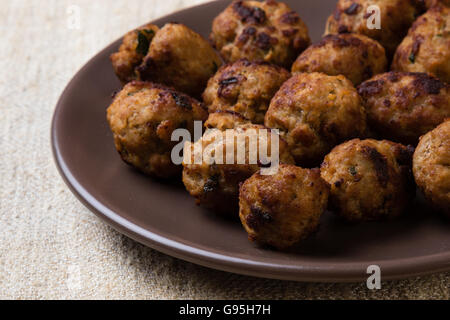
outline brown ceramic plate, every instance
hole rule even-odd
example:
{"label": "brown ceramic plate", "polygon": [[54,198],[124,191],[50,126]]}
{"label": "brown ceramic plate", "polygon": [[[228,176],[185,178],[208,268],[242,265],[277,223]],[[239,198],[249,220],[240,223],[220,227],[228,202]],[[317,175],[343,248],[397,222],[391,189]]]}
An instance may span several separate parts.
{"label": "brown ceramic plate", "polygon": [[[52,129],[52,143],[55,159],[62,176],[76,196],[90,209],[119,231],[140,242],[172,256],[209,267],[232,272],[262,277],[306,281],[361,281],[367,278],[366,270],[370,264],[380,265],[383,279],[400,278],[428,273],[450,270],[450,228],[448,223],[418,203],[415,210],[407,213],[403,218],[393,222],[356,225],[346,225],[329,214],[324,216],[319,232],[295,252],[285,253],[262,249],[249,242],[246,234],[238,221],[227,221],[197,207],[180,182],[169,184],[153,180],[128,167],[122,162],[114,148],[112,137],[105,118],[105,111],[111,101],[111,94],[120,87],[109,62],[109,55],[118,48],[118,40],[97,55],[79,71],[64,91],[55,110]],[[212,20],[227,5],[229,1],[217,1],[182,11],[155,21],[160,26],[167,22],[181,22],[205,36],[209,33]],[[287,0],[291,7],[298,11],[309,27],[312,38],[318,41],[324,29],[326,18],[335,6],[335,0],[323,0],[309,1]]]}

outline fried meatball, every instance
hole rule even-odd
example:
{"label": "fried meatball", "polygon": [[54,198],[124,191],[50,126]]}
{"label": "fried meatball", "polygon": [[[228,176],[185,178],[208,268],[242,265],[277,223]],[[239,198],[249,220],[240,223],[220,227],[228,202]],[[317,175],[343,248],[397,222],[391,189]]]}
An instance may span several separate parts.
{"label": "fried meatball", "polygon": [[388,62],[386,57],[385,50],[378,42],[363,35],[355,34],[341,34],[337,35],[327,35],[319,42],[311,46],[299,56],[292,68],[292,73],[305,72],[321,72],[330,75],[344,75],[356,85],[375,75],[386,71]]}
{"label": "fried meatball", "polygon": [[416,183],[422,191],[428,201],[437,209],[450,216],[450,118],[432,131],[428,133],[421,138],[414,154],[413,163],[413,170]]}
{"label": "fried meatball", "polygon": [[[409,0],[339,0],[334,12],[328,19],[325,34],[354,33],[363,34],[379,42],[386,50],[386,54],[390,59],[393,55],[396,48],[406,34],[409,28],[419,13],[417,6],[413,1]],[[381,29],[369,29],[368,25],[371,25],[375,19],[375,12],[368,9],[374,5],[379,7]]]}
{"label": "fried meatball", "polygon": [[343,76],[330,76],[320,73],[304,73],[295,75],[284,84],[273,98],[265,118],[265,125],[271,128],[279,129],[287,142],[298,165],[311,167],[319,165],[323,158],[335,145],[348,139],[361,136],[366,131],[366,116],[359,95],[350,81]]}
{"label": "fried meatball", "polygon": [[446,82],[450,82],[450,8],[442,5],[434,6],[415,21],[408,34],[398,48],[393,60],[392,69],[397,71],[426,72],[435,76]]}
{"label": "fried meatball", "polygon": [[446,84],[438,79],[424,73],[389,72],[384,74],[378,75],[360,85],[358,91],[363,100],[368,117],[369,126],[383,138],[408,144],[416,145],[420,136],[434,128],[450,116],[450,85]]}
{"label": "fried meatball", "polygon": [[114,70],[117,76],[121,81],[124,84],[136,79],[137,77],[135,70],[142,62],[148,52],[149,46],[154,36],[160,28],[152,24],[148,24],[130,32],[125,35],[118,52],[112,54],[110,57]]}
{"label": "fried meatball", "polygon": [[289,69],[293,61],[310,43],[307,27],[296,12],[289,8],[286,4],[272,0],[260,1],[235,1],[214,20],[210,37],[211,42],[220,53],[226,62],[233,62],[245,57],[252,61],[260,60],[276,64]]}
{"label": "fried meatball", "polygon": [[240,219],[249,236],[250,240],[262,244],[266,244],[279,249],[286,249],[306,238],[317,229],[321,215],[326,210],[329,193],[329,187],[326,182],[322,180],[318,169],[304,169],[291,165],[280,165],[277,173],[273,175],[262,175],[258,172],[242,184],[239,195],[240,203]]}
{"label": "fried meatball", "polygon": [[227,110],[239,113],[254,123],[259,124],[264,123],[264,117],[272,98],[284,82],[289,79],[290,73],[286,70],[278,66],[262,62],[249,62],[246,58],[231,64],[223,66],[214,77],[209,80],[208,85],[203,95],[203,100],[208,108],[209,112],[213,112]]}
{"label": "fried meatball", "polygon": [[415,188],[412,180],[411,167],[413,148],[385,140],[379,141],[371,139],[365,140],[354,139],[336,147],[326,156],[321,168],[321,177],[331,185],[330,204],[330,209],[349,221],[369,221],[395,217],[401,214],[415,194]]}
{"label": "fried meatball", "polygon": [[116,96],[113,102],[107,111],[107,119],[114,136],[115,145],[123,160],[130,165],[149,175],[161,178],[170,178],[180,173],[181,167],[174,164],[171,159],[171,152],[176,143],[171,141],[172,132],[179,127],[187,129],[193,134],[195,120],[205,121],[208,115],[202,104],[186,95],[164,86],[146,82],[133,81],[125,86]]}
{"label": "fried meatball", "polygon": [[[245,137],[251,135],[251,129],[261,140],[256,144],[260,145],[261,141],[266,141],[269,157],[277,150],[272,150],[272,141],[270,130],[260,131],[266,127],[259,125],[247,124],[238,126],[232,130],[222,131],[214,130],[206,131],[202,139],[188,147],[191,151],[190,158],[185,147],[185,160],[183,164],[183,181],[188,192],[197,199],[197,204],[224,214],[231,215],[238,213],[238,204],[239,184],[247,179],[261,168],[265,166],[264,155],[259,153],[259,146],[255,153],[249,151],[250,139]],[[289,152],[286,143],[279,138],[279,162],[293,164],[293,159]],[[243,151],[235,138],[240,136],[245,139],[244,160],[239,164],[238,150]],[[234,150],[234,161],[226,161],[227,153],[233,154],[228,150]],[[216,148],[211,153],[207,152],[208,148]],[[195,163],[196,157],[203,161]],[[219,156],[221,151],[223,157]]]}
{"label": "fried meatball", "polygon": [[162,29],[157,32],[150,45],[148,53],[144,59],[142,64],[137,70],[140,79],[164,84],[195,97],[199,97],[205,88],[208,80],[215,73],[222,63],[220,57],[203,37],[187,27],[181,24],[170,23],[165,25]]}
{"label": "fried meatball", "polygon": [[251,124],[251,122],[240,114],[232,111],[217,111],[219,112],[210,113],[208,118],[204,125],[206,129],[211,129],[215,128],[224,131],[228,129],[233,129],[240,125],[247,124]]}

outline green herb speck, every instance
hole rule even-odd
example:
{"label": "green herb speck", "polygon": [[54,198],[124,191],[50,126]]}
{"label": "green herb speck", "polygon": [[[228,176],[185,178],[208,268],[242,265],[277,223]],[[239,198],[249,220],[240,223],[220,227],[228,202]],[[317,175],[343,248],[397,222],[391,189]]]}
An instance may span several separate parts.
{"label": "green herb speck", "polygon": [[415,54],[413,53],[411,53],[409,57],[409,60],[411,63],[415,63]]}
{"label": "green herb speck", "polygon": [[357,173],[356,168],[353,166],[352,165],[349,169],[350,174],[353,176],[355,176]]}
{"label": "green herb speck", "polygon": [[145,55],[148,53],[150,43],[146,36],[140,31],[138,31],[138,44],[136,48],[136,51],[138,54]]}

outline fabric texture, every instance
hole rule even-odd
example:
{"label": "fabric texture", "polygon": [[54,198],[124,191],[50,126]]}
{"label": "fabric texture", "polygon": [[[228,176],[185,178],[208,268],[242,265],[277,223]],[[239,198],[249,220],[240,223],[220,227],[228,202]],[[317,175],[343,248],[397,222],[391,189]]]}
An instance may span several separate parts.
{"label": "fabric texture", "polygon": [[[118,233],[97,218],[75,198],[60,178],[52,158],[50,143],[50,123],[55,104],[62,91],[76,71],[97,52],[129,30],[146,22],[184,7],[201,3],[205,0],[95,0],[12,0],[0,2],[0,74],[0,237],[0,299],[261,299],[307,299],[426,298],[449,299],[450,272],[401,281],[383,282],[381,291],[369,291],[365,283],[351,284],[315,284],[259,279],[212,270],[172,258],[137,243]],[[69,20],[78,9],[80,14],[80,29],[67,27],[77,22]]]}

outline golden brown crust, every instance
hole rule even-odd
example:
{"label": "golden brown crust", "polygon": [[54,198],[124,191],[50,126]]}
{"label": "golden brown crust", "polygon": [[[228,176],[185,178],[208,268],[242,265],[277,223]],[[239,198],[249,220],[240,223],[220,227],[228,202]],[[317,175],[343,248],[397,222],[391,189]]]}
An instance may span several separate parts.
{"label": "golden brown crust", "polygon": [[207,112],[201,104],[193,98],[162,85],[146,82],[133,81],[126,85],[116,96],[113,102],[107,111],[107,119],[114,136],[115,145],[123,160],[132,166],[149,175],[162,178],[170,178],[180,173],[182,167],[174,165],[171,159],[171,152],[176,143],[171,141],[172,132],[178,128],[188,129],[192,136],[194,129],[194,120],[206,120]]}
{"label": "golden brown crust", "polygon": [[212,113],[210,113],[208,118],[204,125],[208,129],[213,129],[215,128],[224,131],[228,129],[233,129],[240,125],[246,124],[250,124],[251,122],[240,114],[232,111],[219,111]]}
{"label": "golden brown crust", "polygon": [[[380,42],[385,49],[388,57],[392,57],[398,44],[400,43],[419,12],[415,3],[410,0],[339,0],[334,12],[328,19],[325,34],[354,33],[362,34]],[[380,8],[381,22],[381,29],[368,29],[368,20],[374,19],[370,13],[368,13],[368,8],[372,5],[376,5]]]}
{"label": "golden brown crust", "polygon": [[[192,151],[190,163],[183,162],[183,181],[188,192],[197,199],[197,204],[215,211],[229,215],[237,214],[238,210],[238,200],[239,184],[247,179],[256,172],[263,166],[260,162],[260,155],[258,151],[257,157],[258,161],[255,165],[250,162],[249,151],[249,138],[245,139],[246,147],[245,160],[245,164],[237,164],[237,144],[235,139],[229,137],[238,136],[243,136],[249,130],[254,130],[258,136],[267,137],[268,144],[269,156],[272,151],[270,134],[266,135],[262,134],[260,130],[266,128],[260,125],[245,124],[237,126],[233,130],[218,132],[223,139],[220,143],[211,132],[206,132],[202,138],[190,147]],[[215,161],[209,163],[208,159],[202,159],[202,164],[194,164],[195,155],[213,145],[214,142],[223,151],[223,160],[221,165]],[[279,139],[279,158],[281,163],[293,163],[293,159],[288,150],[287,145],[282,139]],[[234,149],[234,164],[226,164],[226,146],[230,147]]]}
{"label": "golden brown crust", "polygon": [[209,81],[208,85],[203,95],[203,101],[208,108],[209,112],[213,112],[227,110],[239,113],[254,123],[261,124],[264,122],[264,117],[272,98],[284,82],[290,77],[290,73],[286,70],[278,66],[262,62],[250,62],[246,59],[242,59],[232,64],[224,65]]}
{"label": "golden brown crust", "polygon": [[330,75],[345,75],[355,86],[375,75],[386,71],[388,64],[384,48],[377,42],[363,35],[355,34],[339,34],[337,35],[327,35],[319,42],[311,46],[300,55],[292,67],[292,73],[307,72],[321,72]]}
{"label": "golden brown crust", "polygon": [[271,128],[279,129],[287,142],[297,163],[302,166],[318,166],[325,155],[337,144],[350,138],[362,136],[366,129],[366,116],[359,95],[350,81],[343,76],[330,76],[319,73],[304,73],[295,75],[284,84],[272,100],[271,104],[265,119],[265,125]]}
{"label": "golden brown crust", "polygon": [[336,147],[326,156],[321,168],[321,177],[331,185],[330,208],[349,221],[361,221],[376,220],[395,217],[402,214],[415,193],[411,172],[411,163],[413,148],[385,140],[379,141],[370,139],[364,140],[354,139]]}
{"label": "golden brown crust", "polygon": [[413,170],[416,183],[422,191],[428,201],[437,209],[450,216],[450,119],[449,119],[422,137],[415,151],[413,161]]}
{"label": "golden brown crust", "polygon": [[298,14],[283,3],[272,0],[260,1],[234,1],[214,20],[210,37],[212,43],[221,54],[225,61],[234,62],[244,57],[252,61],[261,60],[289,68],[295,59],[310,43],[307,27],[300,18]]}
{"label": "golden brown crust", "polygon": [[135,70],[142,62],[145,56],[148,52],[149,46],[154,36],[160,28],[152,24],[147,24],[126,34],[124,37],[118,52],[112,54],[110,57],[114,70],[117,76],[121,81],[124,84],[136,79],[137,77]]}
{"label": "golden brown crust", "polygon": [[408,34],[397,49],[392,66],[392,70],[416,72],[427,72],[439,78],[443,81],[450,82],[450,8],[442,5],[435,5],[416,21],[410,29]]}
{"label": "golden brown crust", "polygon": [[444,121],[450,114],[450,85],[446,84],[438,79],[423,73],[389,72],[375,77],[365,82],[358,87],[358,91],[363,100],[368,116],[369,126],[378,133],[381,137],[404,143],[416,145],[420,136],[431,130]]}
{"label": "golden brown crust", "polygon": [[242,184],[240,191],[240,218],[242,223],[249,235],[250,240],[269,245],[279,249],[286,249],[297,243],[311,234],[317,229],[321,215],[326,210],[329,193],[329,186],[322,180],[318,169],[304,169],[291,165],[280,165],[277,173],[273,175],[263,175],[256,173]]}
{"label": "golden brown crust", "polygon": [[203,37],[187,27],[181,24],[170,23],[165,25],[155,36],[150,46],[149,51],[142,64],[137,71],[141,80],[146,80],[171,86],[180,91],[191,95],[195,97],[199,97],[205,88],[208,80],[215,73],[222,63],[220,57]]}

